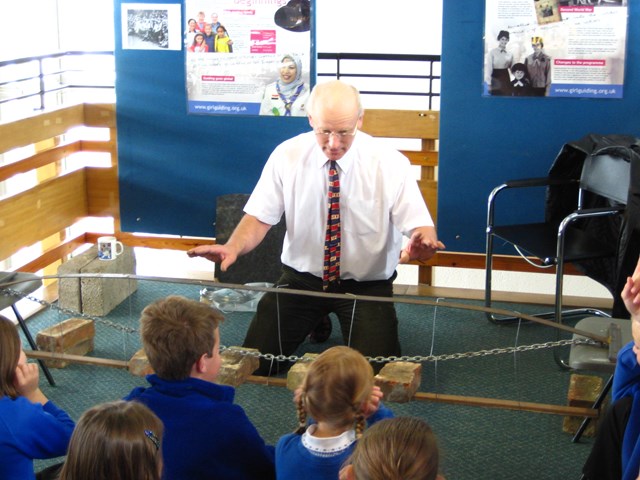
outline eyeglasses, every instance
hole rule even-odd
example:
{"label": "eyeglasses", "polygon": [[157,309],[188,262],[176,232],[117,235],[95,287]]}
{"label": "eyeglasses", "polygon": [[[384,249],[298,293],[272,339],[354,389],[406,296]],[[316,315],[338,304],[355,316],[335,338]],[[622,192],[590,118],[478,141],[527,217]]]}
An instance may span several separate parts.
{"label": "eyeglasses", "polygon": [[352,131],[341,130],[341,131],[317,130],[314,131],[316,135],[317,135],[328,140],[333,136],[339,139],[343,139],[347,137],[351,137],[356,135],[358,125],[356,124]]}
{"label": "eyeglasses", "polygon": [[144,430],[144,433],[147,438],[153,443],[157,451],[160,447],[160,441],[157,436],[156,436],[152,430]]}

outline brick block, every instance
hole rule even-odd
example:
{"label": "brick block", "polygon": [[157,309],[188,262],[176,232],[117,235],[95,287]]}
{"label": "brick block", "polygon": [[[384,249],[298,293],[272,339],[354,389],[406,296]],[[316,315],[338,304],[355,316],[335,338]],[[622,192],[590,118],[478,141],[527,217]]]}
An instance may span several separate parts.
{"label": "brick block", "polygon": [[140,376],[142,377],[154,373],[153,369],[150,365],[145,351],[142,348],[133,355],[129,361],[128,365],[128,369],[131,374],[136,376]]}
{"label": "brick block", "polygon": [[[602,390],[604,383],[603,378],[589,375],[571,374],[568,392],[568,405],[576,407],[591,408],[594,402]],[[574,435],[584,419],[584,417],[574,416],[565,416],[563,420],[563,431],[572,435]],[[598,419],[596,418],[591,420],[583,433],[583,436],[589,437],[593,437],[597,434]],[[601,411],[607,407],[603,404]]]}
{"label": "brick block", "polygon": [[221,367],[216,380],[216,383],[237,387],[246,381],[247,377],[251,375],[259,366],[259,360],[257,356],[246,355],[240,352],[241,350],[254,352],[258,353],[258,350],[254,349],[239,347],[229,347],[221,353],[222,362]]}
{"label": "brick block", "polygon": [[311,363],[316,359],[319,354],[310,353],[306,353],[289,369],[287,376],[287,388],[292,391],[294,391],[301,386]]}
{"label": "brick block", "polygon": [[[94,347],[95,328],[94,321],[82,318],[71,318],[60,323],[44,329],[37,334],[36,341],[39,349],[50,352],[59,353],[64,353],[74,355],[84,355],[92,351]],[[67,366],[69,362],[61,360],[46,360],[47,365],[52,368],[63,368]]]}
{"label": "brick block", "polygon": [[421,364],[409,362],[392,362],[385,365],[375,377],[375,384],[380,387],[384,395],[384,401],[403,403],[410,401],[420,386],[422,369]]}

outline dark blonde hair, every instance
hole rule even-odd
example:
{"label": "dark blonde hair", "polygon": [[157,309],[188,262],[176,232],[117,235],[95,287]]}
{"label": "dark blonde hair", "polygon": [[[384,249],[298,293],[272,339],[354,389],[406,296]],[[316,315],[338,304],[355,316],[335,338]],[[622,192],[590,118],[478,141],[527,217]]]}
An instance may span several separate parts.
{"label": "dark blonde hair", "polygon": [[361,435],[365,427],[365,419],[363,408],[370,396],[374,382],[372,367],[361,353],[351,348],[344,346],[337,346],[328,349],[319,355],[311,364],[301,387],[301,394],[297,405],[299,424],[298,433],[303,433],[306,428],[307,414],[317,421],[325,421],[338,428],[346,428],[355,427],[357,436]]}
{"label": "dark blonde hair", "polygon": [[436,438],[428,424],[421,419],[409,417],[397,417],[382,420],[367,429],[358,442],[350,460],[355,480],[435,480],[438,474],[439,462],[439,453]]}
{"label": "dark blonde hair", "polygon": [[163,299],[158,300],[145,307],[141,314],[140,323],[142,343],[150,364],[157,375],[168,380],[183,380],[190,376],[192,366],[204,354],[212,354],[215,343],[215,332],[224,317],[220,311],[210,305],[179,296],[169,296]]}
{"label": "dark blonde hair", "polygon": [[61,471],[59,480],[160,480],[162,467],[162,445],[163,425],[159,418],[145,405],[134,401],[129,402],[120,400],[94,406],[83,414],[75,428],[70,441],[66,460]]}
{"label": "dark blonde hair", "polygon": [[6,396],[13,398],[20,396],[14,386],[15,374],[22,348],[22,345],[15,325],[6,317],[0,315],[0,398]]}

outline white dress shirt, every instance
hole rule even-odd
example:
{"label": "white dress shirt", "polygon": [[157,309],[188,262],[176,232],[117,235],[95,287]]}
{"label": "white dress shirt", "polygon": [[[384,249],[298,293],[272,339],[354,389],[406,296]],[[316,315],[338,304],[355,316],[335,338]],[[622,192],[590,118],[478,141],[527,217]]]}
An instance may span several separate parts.
{"label": "white dress shirt", "polygon": [[[338,162],[340,182],[341,246],[341,278],[362,281],[390,279],[396,269],[402,244],[402,234],[409,236],[416,227],[434,225],[418,186],[409,161],[406,157],[363,132],[357,132],[350,149]],[[281,259],[282,263],[300,271],[322,277],[325,229],[328,209],[328,161],[318,144],[314,132],[308,132],[283,142],[273,151],[251,196],[244,208],[245,212],[268,224],[276,225],[284,212],[286,216],[286,232]]]}

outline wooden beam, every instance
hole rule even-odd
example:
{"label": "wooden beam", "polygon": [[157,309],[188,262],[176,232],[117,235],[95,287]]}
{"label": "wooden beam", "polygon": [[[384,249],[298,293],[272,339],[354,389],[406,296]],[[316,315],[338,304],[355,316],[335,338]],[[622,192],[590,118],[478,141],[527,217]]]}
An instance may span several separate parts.
{"label": "wooden beam", "polygon": [[6,152],[21,147],[32,144],[64,134],[71,128],[85,124],[84,115],[84,108],[82,104],[53,111],[42,113],[35,116],[3,124],[0,124],[0,152]]}
{"label": "wooden beam", "polygon": [[17,271],[35,273],[56,262],[65,258],[75,250],[83,245],[87,243],[84,233],[72,239],[69,239],[53,248],[49,249],[35,259],[16,268]]}
{"label": "wooden beam", "polygon": [[[433,258],[426,262],[412,262],[412,264],[445,267],[480,269],[485,270],[486,258],[485,253],[471,253],[459,252],[439,251]],[[555,274],[555,267],[545,269],[541,269],[534,267],[525,261],[520,256],[500,255],[493,255],[493,270],[554,274]],[[584,275],[571,264],[565,264],[565,274],[578,275]],[[536,261],[532,257],[531,260]]]}
{"label": "wooden beam", "polygon": [[72,225],[80,218],[87,216],[87,202],[84,170],[80,170],[60,177],[49,179],[22,193],[0,200],[0,252],[0,259],[7,258],[25,246],[31,245]]}
{"label": "wooden beam", "polygon": [[401,153],[409,158],[410,162],[414,165],[430,167],[434,167],[438,166],[438,151],[410,151],[402,150]]}
{"label": "wooden beam", "polygon": [[46,165],[57,162],[74,153],[81,151],[81,145],[78,141],[66,145],[58,146],[34,155],[23,160],[0,166],[0,181],[6,180],[17,174],[21,174]]}
{"label": "wooden beam", "polygon": [[86,356],[44,351],[40,350],[36,351],[32,350],[25,350],[25,354],[29,358],[44,360],[60,360],[72,363],[106,367],[128,369],[128,361],[125,361]]}
{"label": "wooden beam", "polygon": [[113,166],[109,168],[85,167],[86,181],[86,185],[87,211],[89,216],[104,217],[117,217],[120,213],[118,176],[117,167]]}
{"label": "wooden beam", "polygon": [[[208,245],[215,244],[215,238],[195,237],[173,237],[151,236],[141,235],[124,232],[116,232],[115,236],[127,246],[136,247],[142,247],[160,249],[167,249],[185,251],[200,245]],[[105,233],[98,233],[88,232],[85,237],[89,243],[96,243],[98,237],[103,236]]]}
{"label": "wooden beam", "polygon": [[101,127],[116,128],[116,106],[112,103],[89,104],[88,103],[83,105],[83,120],[85,125],[91,127]]}
{"label": "wooden beam", "polygon": [[371,109],[365,111],[363,119],[362,131],[373,136],[395,138],[410,138],[421,139],[426,138],[437,139],[439,134],[439,111],[395,110]]}
{"label": "wooden beam", "polygon": [[412,397],[416,400],[459,405],[496,408],[510,410],[550,414],[597,418],[599,415],[599,411],[591,408],[565,406],[559,405],[525,402],[513,400],[499,399],[480,397],[472,397],[418,392]]}
{"label": "wooden beam", "polygon": [[[560,405],[525,402],[513,400],[499,399],[480,397],[473,397],[422,392],[418,392],[414,395],[413,400],[458,405],[495,408],[508,410],[525,411],[539,413],[596,418],[599,416],[599,411],[591,408],[564,406]],[[287,382],[285,378],[281,378],[257,376],[248,376],[247,383],[281,387],[287,387]]]}

